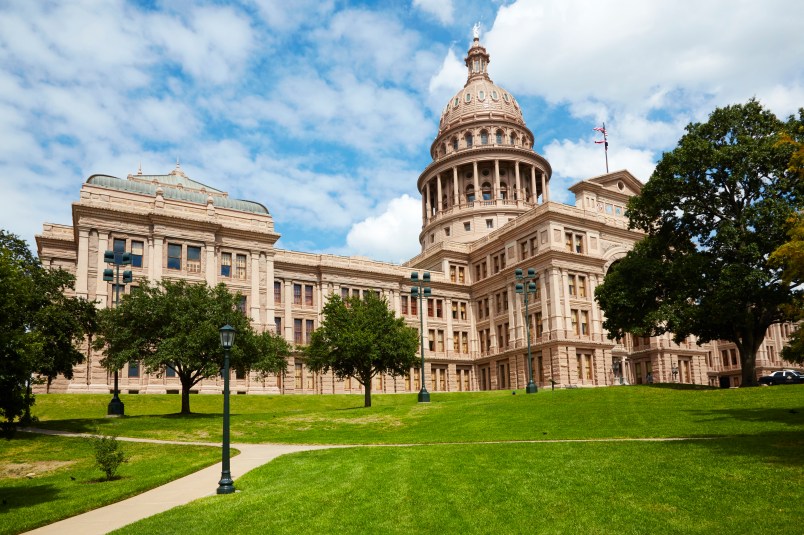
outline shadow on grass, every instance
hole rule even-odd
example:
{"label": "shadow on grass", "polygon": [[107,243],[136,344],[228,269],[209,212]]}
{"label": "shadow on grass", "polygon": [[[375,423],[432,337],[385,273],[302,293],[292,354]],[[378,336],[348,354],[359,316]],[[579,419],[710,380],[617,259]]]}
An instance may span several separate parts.
{"label": "shadow on grass", "polygon": [[800,467],[804,466],[804,458],[800,454],[804,449],[804,431],[790,431],[788,432],[771,432],[752,435],[743,435],[706,440],[694,441],[695,446],[709,449],[713,455],[743,457],[751,457],[750,462],[757,462]]}
{"label": "shadow on grass", "polygon": [[725,409],[701,410],[692,410],[686,412],[702,421],[737,420],[749,422],[772,422],[783,423],[792,426],[800,426],[804,432],[804,407],[777,408],[747,408]]}
{"label": "shadow on grass", "polygon": [[647,385],[638,385],[643,386],[650,388],[658,389],[675,390],[717,390],[720,388],[707,385],[690,384],[680,383],[655,383]]}
{"label": "shadow on grass", "polygon": [[[134,422],[146,419],[153,421],[160,420],[175,422],[188,421],[221,419],[223,414],[205,413],[192,413],[188,414],[173,413],[169,414],[124,416],[120,418],[108,418],[104,417],[76,419],[44,420],[37,423],[36,427],[47,429],[80,433],[109,432],[115,430],[117,422],[126,421]],[[230,417],[237,417],[238,413],[230,413]]]}
{"label": "shadow on grass", "polygon": [[56,499],[59,493],[59,489],[51,484],[37,485],[33,486],[22,484],[7,484],[0,489],[0,512],[4,513],[13,509],[30,507],[44,503],[51,502]]}

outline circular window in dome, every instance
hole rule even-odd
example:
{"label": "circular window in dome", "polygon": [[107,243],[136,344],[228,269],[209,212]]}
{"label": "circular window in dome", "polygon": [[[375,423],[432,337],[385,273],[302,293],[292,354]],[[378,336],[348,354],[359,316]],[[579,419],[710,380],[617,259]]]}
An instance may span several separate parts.
{"label": "circular window in dome", "polygon": [[471,102],[471,95],[470,93],[466,93],[464,97],[464,99],[467,104]]}
{"label": "circular window in dome", "polygon": [[507,93],[503,93],[503,98],[506,103],[508,103],[510,98],[508,94]]}
{"label": "circular window in dome", "polygon": [[472,172],[468,172],[466,173],[465,174],[465,178],[471,178],[473,177],[473,173]]}
{"label": "circular window in dome", "polygon": [[499,98],[499,96],[496,90],[494,90],[491,92],[491,96],[492,100],[497,101]]}
{"label": "circular window in dome", "polygon": [[503,176],[505,176],[506,175],[506,171],[503,169],[500,170],[500,175]]}
{"label": "circular window in dome", "polygon": [[453,103],[453,107],[457,107],[459,103],[459,97],[456,96],[454,99]]}
{"label": "circular window in dome", "polygon": [[489,176],[490,172],[489,169],[483,169],[482,171],[482,175],[485,176]]}
{"label": "circular window in dome", "polygon": [[478,93],[478,100],[481,101],[485,100],[485,92],[482,90],[481,89]]}

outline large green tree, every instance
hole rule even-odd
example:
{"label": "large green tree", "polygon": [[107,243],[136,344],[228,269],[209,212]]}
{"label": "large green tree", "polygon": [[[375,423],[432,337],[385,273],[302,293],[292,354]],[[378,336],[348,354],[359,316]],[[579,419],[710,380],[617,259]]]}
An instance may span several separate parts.
{"label": "large green tree", "polygon": [[786,241],[791,219],[802,207],[801,183],[788,167],[793,150],[780,140],[783,133],[796,136],[802,117],[783,122],[753,99],[747,103],[716,109],[705,123],[691,123],[675,149],[663,155],[648,183],[628,204],[629,227],[643,230],[647,235],[625,257],[613,265],[595,296],[606,316],[604,326],[614,338],[629,332],[644,336],[672,332],[677,341],[694,334],[701,343],[718,339],[734,342],[739,350],[744,386],[757,385],[755,369],[757,351],[770,325],[790,319],[790,305],[801,297],[801,289],[783,277],[781,271],[768,257]]}
{"label": "large green tree", "polygon": [[255,333],[248,318],[238,308],[239,294],[232,294],[223,283],[211,288],[204,283],[194,284],[183,281],[164,281],[154,284],[142,280],[138,289],[123,297],[118,306],[101,312],[95,347],[105,353],[102,364],[110,370],[119,369],[129,362],[141,362],[148,373],[162,374],[169,367],[174,370],[181,383],[181,414],[190,414],[190,389],[201,380],[219,375],[223,365],[224,354],[220,344],[219,328],[228,323],[238,331],[231,354],[231,368],[242,372],[256,370],[262,373],[279,373],[285,369],[289,346],[280,336],[267,331],[261,334]]}
{"label": "large green tree", "polygon": [[389,309],[387,301],[368,291],[363,299],[354,296],[344,299],[337,295],[330,296],[323,310],[324,318],[319,328],[312,333],[311,341],[305,350],[308,367],[317,373],[332,370],[338,379],[355,378],[364,388],[364,407],[371,407],[372,379],[379,374],[406,375],[417,362],[416,353],[418,342],[418,332],[409,327]]}
{"label": "large green tree", "polygon": [[6,437],[13,434],[16,419],[24,416],[29,419],[29,408],[33,402],[31,383],[35,375],[45,378],[49,384],[59,373],[71,379],[73,367],[85,358],[76,346],[84,339],[84,324],[91,323],[96,311],[94,306],[85,300],[65,295],[73,288],[74,276],[60,269],[45,269],[33,255],[25,242],[12,234],[0,230],[0,415],[3,419],[2,428]]}

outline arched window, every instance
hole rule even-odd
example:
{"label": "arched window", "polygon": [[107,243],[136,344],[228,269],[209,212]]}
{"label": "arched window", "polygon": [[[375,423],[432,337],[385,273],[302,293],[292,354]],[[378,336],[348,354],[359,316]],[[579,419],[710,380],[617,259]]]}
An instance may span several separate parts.
{"label": "arched window", "polygon": [[458,149],[458,141],[457,137],[453,137],[452,140],[452,145],[453,151],[457,151]]}
{"label": "arched window", "polygon": [[498,145],[502,145],[503,143],[503,131],[501,130],[497,130],[496,133],[496,142]]}
{"label": "arched window", "polygon": [[446,151],[447,151],[446,147],[446,143],[442,143],[441,148],[441,156],[446,155]]}
{"label": "arched window", "polygon": [[443,195],[442,198],[442,210],[447,210],[445,209],[449,208],[448,196],[447,195]]}
{"label": "arched window", "polygon": [[471,133],[467,133],[465,136],[466,147],[470,149],[473,145],[473,137]]}
{"label": "arched window", "polygon": [[499,197],[502,200],[507,200],[508,196],[507,197],[508,191],[507,185],[505,182],[501,182],[500,186]]}
{"label": "arched window", "polygon": [[486,130],[482,130],[480,134],[481,142],[482,145],[487,145],[489,140],[488,132]]}
{"label": "arched window", "polygon": [[492,198],[492,190],[491,186],[489,182],[484,182],[481,187],[482,193],[482,198],[484,201],[491,200]]}
{"label": "arched window", "polygon": [[510,136],[510,145],[515,145],[517,140],[517,137],[513,132]]}
{"label": "arched window", "polygon": [[466,186],[466,200],[470,203],[475,201],[475,192],[473,183]]}

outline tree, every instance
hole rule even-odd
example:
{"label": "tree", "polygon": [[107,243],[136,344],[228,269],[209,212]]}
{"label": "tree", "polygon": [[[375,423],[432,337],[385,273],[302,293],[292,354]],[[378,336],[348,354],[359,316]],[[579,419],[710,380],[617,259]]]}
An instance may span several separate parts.
{"label": "tree", "polygon": [[416,330],[406,326],[402,318],[397,318],[385,299],[368,292],[362,300],[357,295],[344,299],[337,295],[330,296],[323,310],[324,318],[319,328],[312,333],[311,341],[305,352],[308,367],[315,372],[325,372],[332,370],[338,379],[355,378],[364,388],[364,407],[370,407],[372,379],[379,374],[404,375],[417,363],[416,352],[418,344],[418,334]]}
{"label": "tree", "polygon": [[23,420],[30,420],[29,410],[34,401],[30,388],[35,373],[45,377],[49,384],[60,373],[71,379],[73,367],[85,358],[75,346],[84,339],[83,322],[90,322],[96,312],[94,306],[86,301],[65,295],[73,288],[74,276],[60,269],[45,269],[28,248],[26,242],[0,229],[0,415],[4,420],[2,425],[5,436],[13,436],[16,419],[24,415]]}
{"label": "tree", "polygon": [[755,365],[757,351],[770,325],[790,319],[790,305],[801,298],[801,289],[785,279],[768,258],[785,241],[791,217],[802,209],[802,185],[787,167],[793,150],[779,141],[783,131],[794,136],[800,120],[792,118],[785,125],[753,99],[745,104],[716,109],[705,123],[691,123],[675,149],[663,155],[647,185],[628,204],[629,226],[643,230],[647,236],[622,259],[614,264],[595,295],[606,316],[604,326],[612,337],[620,337],[629,332],[643,336],[673,332],[676,342],[694,334],[700,343],[720,339],[734,342],[740,353],[743,386],[756,385]]}
{"label": "tree", "polygon": [[121,369],[126,363],[140,361],[148,373],[163,374],[168,366],[174,370],[182,385],[181,414],[190,414],[190,389],[201,380],[219,375],[223,365],[224,354],[220,344],[219,328],[228,323],[237,330],[237,336],[231,354],[231,368],[241,371],[258,370],[264,373],[278,372],[284,369],[288,346],[280,337],[269,332],[256,335],[248,318],[238,308],[240,294],[232,294],[222,283],[211,289],[208,285],[166,280],[155,284],[143,280],[137,290],[124,296],[117,307],[101,311],[95,348],[104,351],[105,356],[101,362],[108,370]]}

